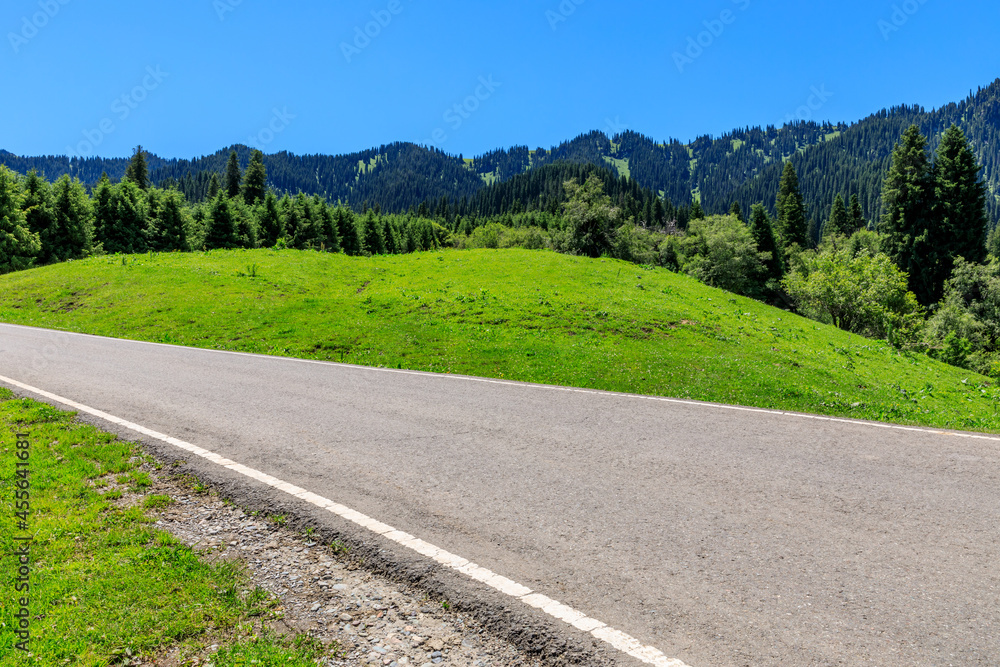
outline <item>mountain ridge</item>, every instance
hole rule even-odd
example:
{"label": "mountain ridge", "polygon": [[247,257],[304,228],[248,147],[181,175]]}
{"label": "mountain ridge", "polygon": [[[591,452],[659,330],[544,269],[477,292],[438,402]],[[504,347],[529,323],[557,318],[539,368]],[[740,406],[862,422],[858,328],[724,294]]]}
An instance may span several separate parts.
{"label": "mountain ridge", "polygon": [[[316,194],[357,207],[379,205],[384,211],[402,211],[426,202],[471,200],[486,186],[556,162],[591,163],[634,181],[677,207],[688,206],[697,198],[708,213],[724,213],[735,200],[745,210],[758,201],[772,208],[783,164],[790,159],[797,170],[814,230],[826,220],[835,194],[858,195],[867,219],[876,221],[881,215],[881,187],[896,141],[909,124],[917,124],[935,149],[944,130],[954,123],[965,131],[983,168],[983,176],[990,192],[989,212],[994,226],[1000,219],[1000,78],[963,99],[929,111],[918,105],[901,105],[881,110],[851,124],[800,122],[777,126],[736,128],[718,137],[706,134],[686,144],[674,139],[659,141],[629,129],[612,135],[595,129],[548,149],[530,149],[525,145],[496,149],[470,159],[408,142],[397,142],[347,154],[295,154],[285,151],[264,155],[270,186],[281,192]],[[235,149],[244,169],[252,148],[239,144],[190,160],[148,155],[150,174],[154,184],[176,184],[191,198],[207,188],[209,173],[223,173],[229,153]],[[0,149],[0,163],[24,174],[34,168],[52,180],[68,173],[92,187],[104,172],[116,180],[124,175],[128,158],[69,158],[65,156],[22,157]]]}

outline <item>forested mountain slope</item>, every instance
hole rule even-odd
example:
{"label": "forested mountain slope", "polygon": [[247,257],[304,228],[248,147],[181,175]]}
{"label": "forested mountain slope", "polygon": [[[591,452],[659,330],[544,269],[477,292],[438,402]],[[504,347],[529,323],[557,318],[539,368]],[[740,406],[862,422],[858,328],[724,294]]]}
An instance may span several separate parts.
{"label": "forested mountain slope", "polygon": [[[935,149],[943,132],[954,122],[962,128],[977,152],[990,193],[989,210],[994,225],[1000,217],[1000,79],[960,101],[932,111],[905,105],[883,110],[851,125],[802,122],[787,125],[736,129],[720,137],[703,136],[686,145],[674,139],[657,140],[629,130],[610,137],[596,130],[549,149],[520,146],[495,150],[469,160],[410,143],[395,143],[345,155],[299,155],[283,152],[265,156],[269,185],[279,192],[317,194],[358,207],[379,205],[384,211],[401,211],[424,203],[478,201],[478,208],[493,211],[516,210],[516,204],[496,199],[499,191],[481,192],[490,184],[505,183],[526,172],[557,163],[592,164],[609,169],[617,177],[626,177],[661,197],[668,214],[698,198],[707,213],[723,213],[737,200],[745,212],[758,201],[773,209],[784,161],[791,159],[798,173],[809,216],[817,223],[827,219],[835,194],[858,195],[867,219],[876,220],[881,214],[881,189],[893,147],[909,124],[917,124]],[[168,159],[150,155],[148,161],[153,184],[175,183],[189,199],[202,200],[208,193],[213,173],[222,174],[230,151],[235,150],[244,169],[252,149],[240,144],[194,160]],[[123,177],[128,159],[71,159],[64,156],[21,157],[0,150],[0,163],[23,174],[34,168],[52,180],[67,172],[92,187],[105,171],[113,180]],[[531,192],[531,198],[520,199],[521,209],[541,208],[535,187],[504,189],[502,197]],[[639,208],[646,208],[640,196]]]}

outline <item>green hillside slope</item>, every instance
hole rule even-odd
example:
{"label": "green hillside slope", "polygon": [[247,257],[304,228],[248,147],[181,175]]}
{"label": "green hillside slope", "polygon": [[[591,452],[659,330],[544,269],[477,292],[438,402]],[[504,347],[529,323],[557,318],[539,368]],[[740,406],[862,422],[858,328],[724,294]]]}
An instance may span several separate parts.
{"label": "green hillside slope", "polygon": [[166,343],[641,393],[951,428],[1000,432],[1000,396],[986,378],[872,341],[701,284],[684,276],[612,260],[592,260],[542,251],[504,250],[459,251],[365,258],[296,251],[258,250],[95,258],[0,276],[0,321]]}

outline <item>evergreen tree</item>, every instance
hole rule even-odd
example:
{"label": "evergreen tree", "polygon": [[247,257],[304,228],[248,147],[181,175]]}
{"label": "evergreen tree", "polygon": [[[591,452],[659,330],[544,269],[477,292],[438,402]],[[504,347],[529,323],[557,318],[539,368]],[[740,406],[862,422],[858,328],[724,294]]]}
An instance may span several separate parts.
{"label": "evergreen tree", "polygon": [[221,189],[221,185],[219,179],[218,174],[213,172],[210,179],[208,187],[208,198],[214,201]]}
{"label": "evergreen tree", "polygon": [[745,223],[746,221],[743,215],[741,207],[738,201],[734,201],[730,207],[729,214],[734,216],[740,221]]}
{"label": "evergreen tree", "polygon": [[46,242],[54,236],[55,214],[52,205],[51,189],[47,181],[33,169],[24,179],[22,199],[22,208],[29,231],[38,236],[42,243],[42,249],[38,258],[41,262],[48,262],[51,254],[51,249]]}
{"label": "evergreen tree", "polygon": [[151,249],[165,252],[189,250],[187,214],[185,210],[183,194],[175,190],[159,191],[158,196],[150,198],[150,216],[152,222],[150,226],[149,243]]}
{"label": "evergreen tree", "polygon": [[359,234],[358,227],[353,211],[346,207],[338,206],[335,212],[335,219],[341,242],[341,247],[346,254],[354,256],[362,254],[363,250],[362,245],[362,239]]}
{"label": "evergreen tree", "polygon": [[323,238],[323,246],[327,252],[339,252],[341,248],[341,240],[337,224],[330,207],[316,194],[313,202],[318,218],[319,228]]}
{"label": "evergreen tree", "polygon": [[21,193],[15,174],[5,166],[0,165],[0,274],[30,268],[34,260],[41,251],[41,243],[39,237],[28,229],[27,223],[21,207]]}
{"label": "evergreen tree", "polygon": [[363,221],[363,251],[367,254],[374,255],[385,254],[386,250],[382,226],[379,220],[376,218],[373,210],[369,210]]}
{"label": "evergreen tree", "polygon": [[238,246],[244,248],[256,248],[258,245],[258,231],[255,218],[241,197],[230,200],[230,208],[237,231],[237,238]]}
{"label": "evergreen tree", "polygon": [[284,230],[282,221],[282,217],[279,211],[278,201],[276,197],[273,193],[269,192],[266,195],[262,204],[258,206],[258,227],[260,231],[260,240],[262,247],[274,247],[279,239],[284,235]]}
{"label": "evergreen tree", "polygon": [[835,198],[830,217],[823,231],[823,236],[831,234],[841,234],[849,237],[855,230],[849,217],[847,209],[842,195],[838,193]]}
{"label": "evergreen tree", "polygon": [[68,175],[63,175],[54,186],[54,202],[55,224],[50,227],[47,238],[43,238],[43,247],[49,250],[45,261],[58,262],[85,257],[92,252],[94,235],[93,216],[93,207],[81,182],[77,179],[71,180]]}
{"label": "evergreen tree", "polygon": [[857,194],[852,194],[850,201],[850,223],[853,231],[867,228],[868,224],[864,216],[860,202]]}
{"label": "evergreen tree", "polygon": [[941,242],[947,244],[950,260],[941,268],[942,284],[951,273],[954,258],[959,256],[972,263],[980,263],[985,260],[988,219],[986,208],[986,185],[978,178],[981,168],[962,130],[953,124],[944,134],[937,151],[934,168],[934,216],[940,226]]}
{"label": "evergreen tree", "polygon": [[690,213],[690,220],[696,220],[705,218],[705,214],[703,210],[699,199],[695,199],[692,205]]}
{"label": "evergreen tree", "polygon": [[259,150],[255,149],[252,153],[248,167],[244,175],[242,189],[244,200],[249,204],[254,205],[264,200],[267,193],[267,173],[263,161],[263,153]]}
{"label": "evergreen tree", "polygon": [[752,207],[749,227],[759,252],[768,253],[770,257],[764,263],[766,275],[765,281],[771,280],[780,281],[784,274],[784,264],[783,255],[780,251],[774,232],[771,220],[762,204],[756,204]]}
{"label": "evergreen tree", "polygon": [[106,252],[129,254],[146,252],[147,248],[145,233],[147,222],[146,198],[142,190],[127,177],[112,189],[110,203],[110,225],[105,229],[104,248]]}
{"label": "evergreen tree", "polygon": [[312,201],[300,192],[292,201],[288,216],[285,220],[285,229],[290,238],[289,246],[297,249],[319,249],[323,241],[320,231],[320,222]]}
{"label": "evergreen tree", "polygon": [[227,163],[225,177],[225,187],[228,198],[235,199],[241,192],[242,175],[240,169],[237,153],[234,149],[230,155]]}
{"label": "evergreen tree", "polygon": [[805,207],[798,180],[797,173],[789,160],[785,164],[779,187],[776,204],[777,216],[775,230],[782,246],[787,248],[795,244],[804,249],[808,246],[808,225]]}
{"label": "evergreen tree", "polygon": [[112,202],[113,188],[106,174],[103,174],[101,179],[95,187],[92,196],[92,204],[94,215],[95,250],[108,252],[108,242],[112,235],[115,224],[115,218]]}
{"label": "evergreen tree", "polygon": [[231,249],[239,246],[236,223],[233,214],[230,201],[225,192],[220,191],[212,203],[208,219],[208,225],[204,242],[204,247],[209,250],[214,249]]}
{"label": "evergreen tree", "polygon": [[884,212],[880,229],[885,235],[885,246],[887,253],[902,271],[908,273],[910,291],[914,292],[921,304],[927,306],[935,301],[936,268],[942,258],[936,245],[938,234],[932,232],[934,222],[931,214],[933,199],[933,180],[926,139],[915,125],[911,125],[905,132],[893,152],[891,165],[883,186],[883,198]]}
{"label": "evergreen tree", "polygon": [[150,186],[150,181],[147,163],[144,150],[141,145],[136,147],[125,173],[124,177],[130,180],[140,189],[146,191]]}
{"label": "evergreen tree", "polygon": [[656,197],[654,202],[653,213],[654,219],[653,224],[657,227],[663,228],[662,227],[665,221],[665,213],[662,200],[658,197]]}

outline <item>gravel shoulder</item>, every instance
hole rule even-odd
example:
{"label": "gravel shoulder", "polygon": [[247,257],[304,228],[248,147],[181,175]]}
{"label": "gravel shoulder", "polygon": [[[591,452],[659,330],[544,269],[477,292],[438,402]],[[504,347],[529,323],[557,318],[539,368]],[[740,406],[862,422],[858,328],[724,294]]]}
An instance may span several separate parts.
{"label": "gravel shoulder", "polygon": [[[196,478],[145,465],[154,483],[141,495],[129,493],[123,485],[122,505],[137,504],[145,494],[167,495],[174,502],[155,513],[157,528],[167,531],[198,552],[205,561],[237,561],[245,567],[252,586],[258,586],[280,600],[281,619],[269,621],[270,628],[281,634],[306,634],[330,646],[335,642],[344,649],[341,659],[326,660],[324,664],[341,666],[466,665],[478,667],[541,667],[545,662],[492,635],[481,623],[451,608],[449,601],[433,599],[425,592],[366,570],[343,544],[325,545],[282,525],[282,521],[243,509],[201,485]],[[175,649],[152,663],[158,667],[181,665],[209,665],[216,646],[207,640],[202,648]]]}

